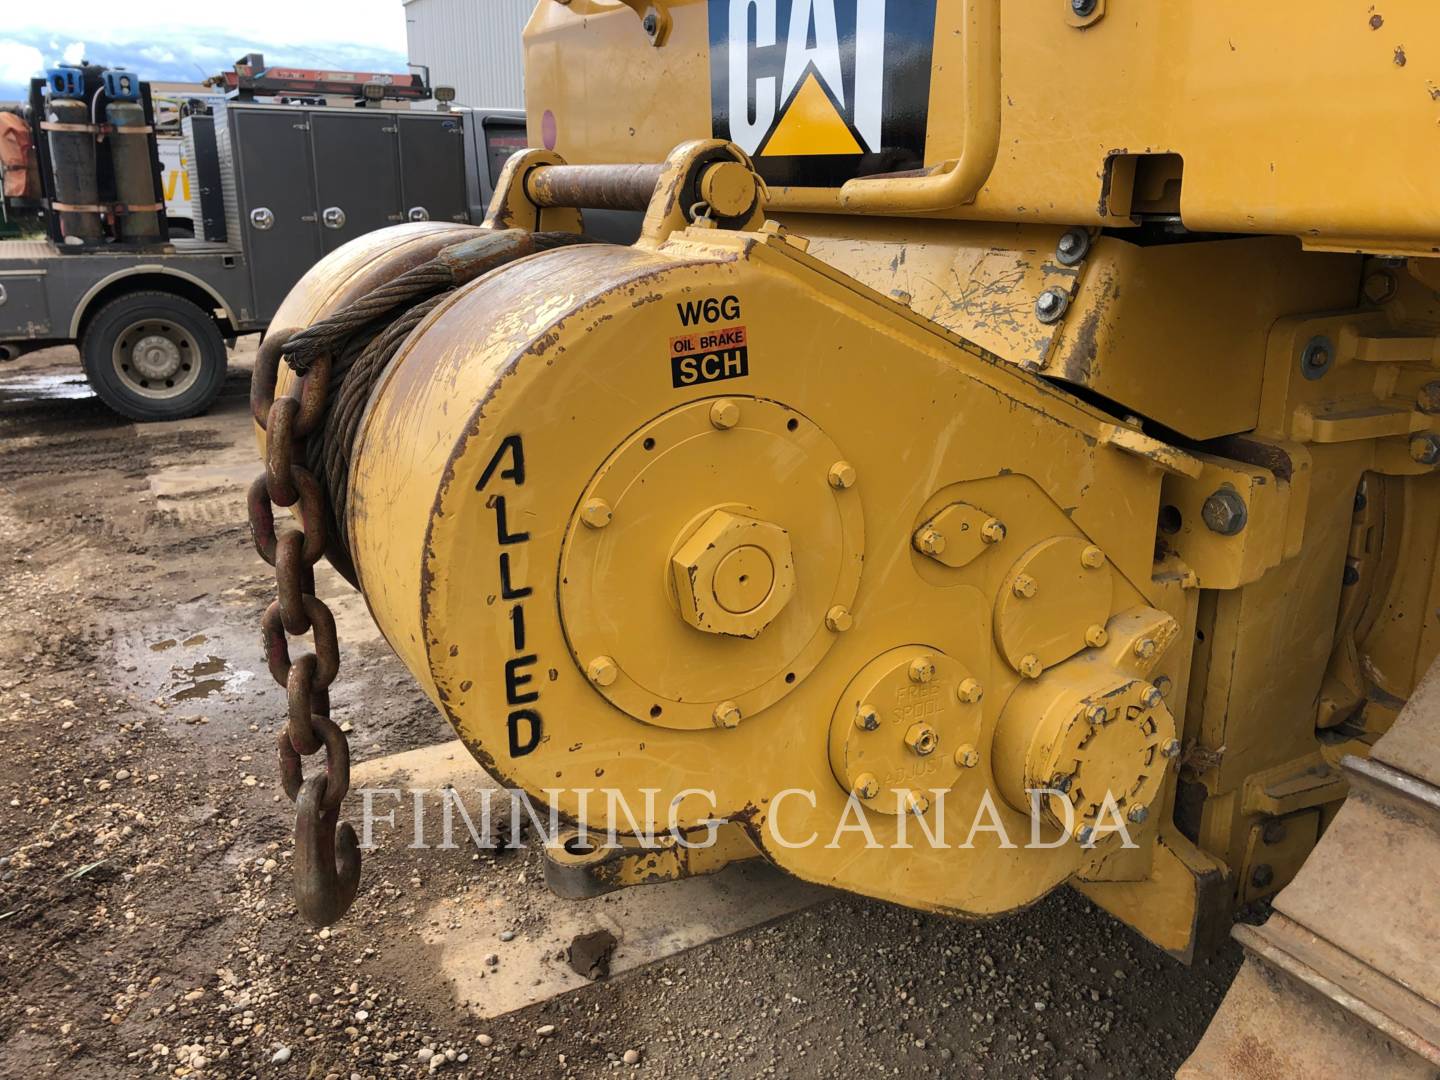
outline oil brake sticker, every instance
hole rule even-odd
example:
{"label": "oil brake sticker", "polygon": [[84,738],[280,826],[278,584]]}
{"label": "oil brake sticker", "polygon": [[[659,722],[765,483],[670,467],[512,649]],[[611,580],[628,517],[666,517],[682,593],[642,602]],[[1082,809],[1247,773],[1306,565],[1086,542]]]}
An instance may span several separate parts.
{"label": "oil brake sticker", "polygon": [[928,121],[936,0],[709,0],[713,134],[734,142],[751,155],[761,176],[772,185],[837,187],[858,176],[923,168]]}
{"label": "oil brake sticker", "polygon": [[694,331],[671,338],[670,345],[672,387],[676,389],[748,376],[748,347],[746,326],[740,325],[720,328]]}

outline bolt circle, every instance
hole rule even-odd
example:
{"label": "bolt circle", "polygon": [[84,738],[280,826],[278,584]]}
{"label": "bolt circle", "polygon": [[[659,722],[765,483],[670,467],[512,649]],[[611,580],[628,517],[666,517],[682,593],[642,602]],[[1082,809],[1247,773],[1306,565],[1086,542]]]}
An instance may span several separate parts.
{"label": "bolt circle", "polygon": [[741,711],[734,701],[724,701],[716,705],[713,716],[715,726],[728,729],[732,729],[738,726],[742,718]]}
{"label": "bolt circle", "polygon": [[837,633],[842,633],[851,629],[853,625],[853,617],[849,609],[843,606],[837,605],[829,610],[825,617],[825,623],[828,629]]}
{"label": "bolt circle", "polygon": [[844,490],[853,486],[856,481],[856,471],[853,465],[847,461],[842,460],[834,463],[830,468],[827,475],[827,480],[830,486],[837,490]]}
{"label": "bolt circle", "polygon": [[602,529],[609,525],[613,517],[613,512],[609,504],[604,499],[592,498],[585,503],[581,512],[581,520],[588,527],[594,529]]}
{"label": "bolt circle", "polygon": [[606,687],[612,685],[619,676],[619,667],[611,656],[600,656],[591,660],[587,667],[586,673],[589,680],[597,686]]}
{"label": "bolt circle", "polygon": [[717,430],[728,430],[736,426],[740,418],[740,409],[737,403],[730,399],[721,399],[714,402],[710,407],[709,418],[711,423]]}

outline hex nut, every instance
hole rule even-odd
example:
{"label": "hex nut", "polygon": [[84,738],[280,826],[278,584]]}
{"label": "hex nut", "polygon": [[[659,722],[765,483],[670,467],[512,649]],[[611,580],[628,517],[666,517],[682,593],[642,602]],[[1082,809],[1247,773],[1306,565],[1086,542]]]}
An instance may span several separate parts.
{"label": "hex nut", "polygon": [[[1062,266],[1075,266],[1084,260],[1090,248],[1090,234],[1083,228],[1071,228],[1064,232],[1057,243],[1056,252],[1056,259]],[[1094,10],[1094,0],[1072,0],[1072,9],[1076,15],[1083,18]],[[1080,11],[1076,5],[1088,3],[1088,10]]]}
{"label": "hex nut", "polygon": [[1084,716],[1086,721],[1093,726],[1098,726],[1107,723],[1109,719],[1109,712],[1106,706],[1096,703],[1091,703],[1084,709]]}
{"label": "hex nut", "polygon": [[1282,842],[1285,838],[1288,830],[1285,822],[1277,818],[1271,818],[1265,822],[1262,828],[1262,840],[1267,845],[1273,845]]}
{"label": "hex nut", "polygon": [[837,490],[846,490],[855,484],[857,476],[854,466],[847,461],[842,460],[834,463],[830,468],[827,475],[827,480],[830,486]]}
{"label": "hex nut", "polygon": [[858,777],[852,790],[854,795],[863,800],[872,800],[878,795],[880,790],[878,778],[873,773],[863,773]]}
{"label": "hex nut", "polygon": [[1027,654],[1021,658],[1018,668],[1019,673],[1024,677],[1030,679],[1038,678],[1043,672],[1043,667],[1038,657],[1033,654]]}
{"label": "hex nut", "polygon": [[1090,544],[1081,552],[1081,561],[1083,566],[1088,569],[1099,569],[1105,565],[1105,556],[1101,548]]}
{"label": "hex nut", "polygon": [[1322,335],[1310,339],[1302,350],[1300,361],[1301,375],[1308,380],[1317,380],[1324,376],[1332,366],[1334,359],[1334,347],[1329,338]]}
{"label": "hex nut", "polygon": [[1034,578],[1026,574],[1020,574],[1015,579],[1012,586],[1012,590],[1015,596],[1024,599],[1032,598],[1037,594],[1038,585]]}
{"label": "hex nut", "polygon": [[1248,514],[1245,502],[1235,490],[1228,488],[1223,488],[1211,494],[1204,502],[1201,514],[1203,521],[1209,530],[1223,536],[1233,536],[1243,530],[1247,521]]}
{"label": "hex nut", "polygon": [[942,533],[932,528],[924,527],[916,533],[913,542],[916,549],[921,553],[928,556],[937,556],[944,553],[946,545],[946,539]]}
{"label": "hex nut", "polygon": [[1159,706],[1162,702],[1163,696],[1158,688],[1152,685],[1142,692],[1141,702],[1144,707],[1148,709],[1153,709]]}
{"label": "hex nut", "polygon": [[[675,551],[670,560],[671,577],[682,619],[700,631],[738,637],[755,638],[778,616],[794,595],[795,578],[789,532],[774,523],[718,509]],[[765,557],[759,563],[772,578],[769,587],[750,610],[737,610],[733,598],[728,608],[720,601],[727,588],[716,583],[717,573],[734,564],[725,561],[743,549],[758,549]],[[732,583],[742,590],[755,587],[754,581],[747,586]]]}
{"label": "hex nut", "polygon": [[1007,533],[1006,527],[1000,519],[991,518],[984,523],[981,530],[982,540],[987,544],[995,544],[1004,540]]}
{"label": "hex nut", "polygon": [[1148,819],[1149,813],[1148,807],[1143,804],[1137,804],[1129,809],[1127,815],[1127,819],[1134,824],[1142,824]]}
{"label": "hex nut", "polygon": [[1088,646],[1097,648],[1105,646],[1108,641],[1108,631],[1104,626],[1096,624],[1087,628],[1085,636],[1086,643]]}
{"label": "hex nut", "polygon": [[960,702],[970,704],[979,702],[983,696],[983,689],[980,683],[972,678],[967,678],[960,681],[957,687],[957,697]]}
{"label": "hex nut", "polygon": [[594,529],[602,529],[609,525],[613,517],[613,512],[610,506],[605,500],[597,498],[591,498],[583,505],[580,516],[583,523],[588,527]]}
{"label": "hex nut", "polygon": [[855,723],[858,728],[865,731],[874,731],[879,727],[880,723],[879,711],[872,705],[868,703],[863,703],[857,708]]}
{"label": "hex nut", "polygon": [[853,617],[849,609],[840,605],[831,608],[826,614],[825,621],[827,628],[833,632],[842,633],[851,629],[853,625]]}
{"label": "hex nut", "polygon": [[922,757],[928,756],[936,750],[939,744],[939,737],[934,728],[923,722],[917,722],[909,727],[904,737],[905,744],[916,755]]}
{"label": "hex nut", "polygon": [[1169,758],[1177,757],[1181,751],[1181,743],[1177,740],[1171,739],[1161,749],[1162,756]]}
{"label": "hex nut", "polygon": [[911,790],[907,792],[905,799],[906,809],[917,816],[923,816],[930,808],[930,799],[922,793]]}
{"label": "hex nut", "polygon": [[1419,464],[1430,466],[1440,463],[1440,437],[1432,433],[1421,433],[1412,436],[1409,443],[1410,456]]}
{"label": "hex nut", "polygon": [[1049,324],[1059,321],[1063,316],[1069,304],[1069,299],[1066,293],[1057,288],[1049,288],[1042,292],[1037,298],[1035,305],[1036,318],[1042,323]]}
{"label": "hex nut", "polygon": [[960,746],[956,751],[954,757],[955,763],[963,768],[973,768],[979,763],[980,757],[978,752],[974,746],[967,743]]}
{"label": "hex nut", "polygon": [[587,676],[591,682],[598,686],[605,687],[612,685],[617,679],[619,674],[619,668],[613,658],[607,655],[597,657],[591,660],[587,667]]}
{"label": "hex nut", "polygon": [[1273,882],[1274,878],[1273,868],[1267,864],[1259,864],[1254,867],[1251,874],[1251,883],[1255,888],[1262,889],[1268,888]]}
{"label": "hex nut", "polygon": [[732,701],[723,701],[716,706],[713,715],[715,726],[728,729],[732,729],[738,726],[742,718],[741,711],[736,703]]}
{"label": "hex nut", "polygon": [[923,655],[914,659],[909,665],[908,674],[911,681],[917,683],[928,683],[933,679],[936,673],[936,666],[932,657],[928,655]]}
{"label": "hex nut", "polygon": [[1146,637],[1141,637],[1134,642],[1133,651],[1136,657],[1143,660],[1147,660],[1155,655],[1157,647],[1155,642],[1152,638]]}
{"label": "hex nut", "polygon": [[1440,414],[1440,380],[1433,380],[1423,385],[1417,395],[1417,408],[1423,413],[1430,415]]}
{"label": "hex nut", "polygon": [[713,403],[709,412],[709,418],[712,425],[719,430],[728,430],[735,427],[739,423],[740,411],[738,404],[730,399],[720,399]]}

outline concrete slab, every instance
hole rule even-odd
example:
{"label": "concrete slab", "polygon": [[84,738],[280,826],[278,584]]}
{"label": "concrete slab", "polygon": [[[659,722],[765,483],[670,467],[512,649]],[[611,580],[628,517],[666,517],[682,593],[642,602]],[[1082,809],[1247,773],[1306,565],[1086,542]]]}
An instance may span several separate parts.
{"label": "concrete slab", "polygon": [[[714,875],[630,888],[585,901],[562,900],[547,889],[538,874],[521,874],[519,881],[507,880],[502,888],[479,888],[434,900],[419,920],[426,943],[435,947],[441,969],[454,988],[455,999],[480,1019],[499,1016],[586,986],[589,980],[571,969],[563,956],[576,936],[607,929],[618,941],[610,963],[611,976],[640,968],[686,950],[805,909],[834,895],[830,890],[803,883],[758,860],[734,864]],[[374,787],[442,788],[448,784],[467,794],[495,785],[457,741],[359,764],[352,772],[352,790]],[[411,826],[397,813],[393,836],[407,837]],[[492,967],[484,962],[493,953],[500,961]]]}

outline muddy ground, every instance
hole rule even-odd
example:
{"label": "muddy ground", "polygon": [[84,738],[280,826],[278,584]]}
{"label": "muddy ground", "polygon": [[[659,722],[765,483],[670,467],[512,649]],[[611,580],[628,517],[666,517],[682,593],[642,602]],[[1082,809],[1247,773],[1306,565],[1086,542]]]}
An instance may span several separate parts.
{"label": "muddy ground", "polygon": [[[135,425],[112,414],[85,388],[73,350],[51,349],[0,367],[0,1027],[0,1075],[285,1077],[584,1076],[630,1071],[661,1077],[763,1076],[1168,1077],[1197,1041],[1239,962],[1233,947],[1187,971],[1068,890],[1015,917],[978,927],[844,897],[495,1020],[478,1020],[454,994],[420,931],[446,899],[536,886],[538,860],[531,852],[409,851],[395,843],[368,854],[361,898],[332,934],[300,924],[288,899],[289,811],[274,782],[273,739],[285,702],[261,663],[257,625],[274,585],[249,543],[242,492],[256,470],[246,399],[252,345],[242,342],[222,399],[208,415],[175,424]],[[349,724],[358,761],[445,741],[450,733],[334,575],[321,575],[321,595],[339,598],[343,665],[334,692],[336,721]]]}

